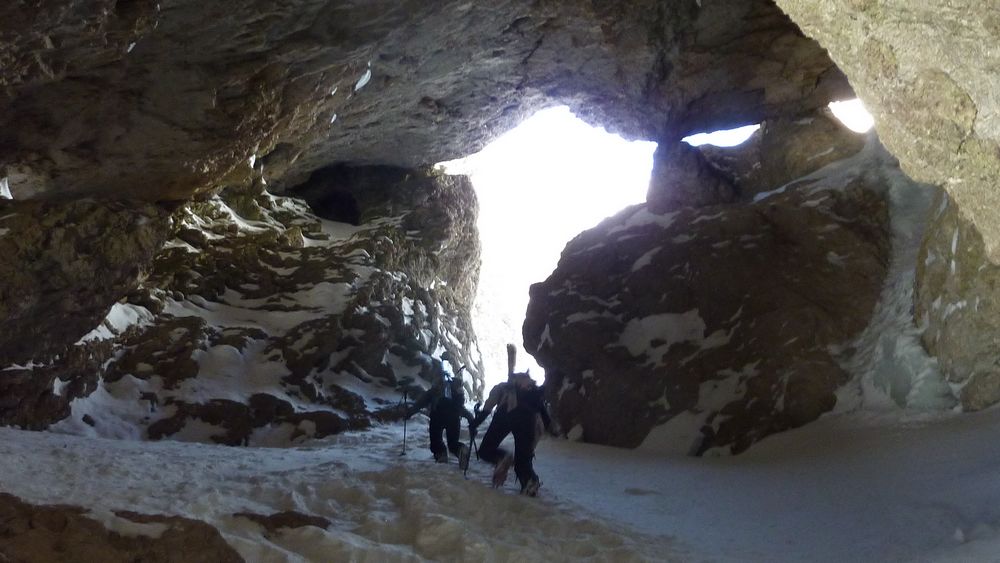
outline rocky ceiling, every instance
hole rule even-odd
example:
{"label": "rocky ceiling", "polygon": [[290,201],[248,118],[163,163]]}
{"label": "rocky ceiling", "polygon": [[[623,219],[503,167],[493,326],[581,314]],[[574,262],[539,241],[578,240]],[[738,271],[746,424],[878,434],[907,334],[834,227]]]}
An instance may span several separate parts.
{"label": "rocky ceiling", "polygon": [[566,103],[584,118],[630,137],[670,141],[692,132],[756,122],[768,116],[799,114],[851,93],[844,77],[815,42],[805,37],[769,0],[635,0],[627,2],[502,0],[491,2],[244,0],[223,3],[195,0],[20,0],[0,6],[0,163],[15,199],[90,196],[160,200],[182,199],[211,188],[246,181],[253,166],[263,167],[273,190],[294,186],[320,167],[339,162],[388,164],[413,167],[470,154],[539,108]]}
{"label": "rocky ceiling", "polygon": [[916,179],[942,185],[960,206],[963,217],[972,221],[983,236],[988,257],[993,264],[1000,264],[1000,222],[995,219],[1000,203],[1000,89],[1000,4],[995,0],[941,0],[914,2],[903,0],[777,0],[809,35],[820,41],[846,73],[876,119],[879,135],[888,148],[898,157],[907,173]]}

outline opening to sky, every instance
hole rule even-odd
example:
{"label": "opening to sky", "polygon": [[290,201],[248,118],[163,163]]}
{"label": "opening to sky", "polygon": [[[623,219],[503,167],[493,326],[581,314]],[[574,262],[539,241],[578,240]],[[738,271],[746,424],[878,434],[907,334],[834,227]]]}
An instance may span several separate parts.
{"label": "opening to sky", "polygon": [[482,242],[482,265],[479,289],[473,313],[475,327],[484,361],[487,389],[506,378],[506,343],[511,342],[518,346],[517,371],[529,370],[533,378],[541,384],[544,372],[523,349],[522,326],[528,301],[528,286],[546,279],[556,267],[560,253],[571,238],[630,205],[645,202],[655,142],[629,142],[600,128],[591,127],[562,106],[540,111],[474,155],[440,165],[449,173],[470,175],[481,205],[478,225]]}
{"label": "opening to sky", "polygon": [[[874,119],[864,106],[860,99],[855,98],[851,100],[832,102],[828,105],[835,117],[851,130],[858,133],[867,133],[874,125]],[[730,147],[739,145],[746,141],[750,136],[760,128],[760,124],[753,124],[731,129],[695,134],[681,139],[693,146],[709,144],[721,147]]]}
{"label": "opening to sky", "polygon": [[683,138],[682,141],[694,146],[709,144],[722,147],[730,147],[739,145],[746,141],[750,136],[760,128],[760,124],[758,123],[727,130],[722,130],[706,133],[700,133]]}
{"label": "opening to sky", "polygon": [[873,117],[866,109],[860,99],[856,99],[830,103],[829,106],[834,115],[847,127],[852,130],[859,133],[864,133],[870,130],[874,125],[874,121]]}

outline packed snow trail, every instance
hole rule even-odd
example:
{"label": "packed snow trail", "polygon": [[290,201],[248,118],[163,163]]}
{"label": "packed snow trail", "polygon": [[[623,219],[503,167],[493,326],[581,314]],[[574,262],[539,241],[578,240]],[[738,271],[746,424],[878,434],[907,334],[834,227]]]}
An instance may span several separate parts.
{"label": "packed snow trail", "polygon": [[936,413],[856,413],[828,416],[803,428],[768,437],[740,456],[716,458],[665,457],[661,454],[563,442],[550,441],[541,449],[536,467],[547,490],[646,534],[670,533],[681,545],[696,546],[699,557],[718,561],[871,562],[894,561],[1000,561],[1000,409],[970,414]]}
{"label": "packed snow trail", "polygon": [[[554,501],[521,497],[511,479],[502,492],[489,488],[490,467],[474,461],[465,481],[455,464],[434,464],[426,447],[426,427],[415,423],[408,456],[399,456],[402,426],[388,426],[318,441],[309,446],[282,449],[225,447],[195,443],[122,441],[0,428],[0,489],[37,504],[67,504],[85,507],[108,527],[126,533],[130,523],[111,514],[116,509],[143,513],[181,515],[210,522],[247,561],[255,563],[297,561],[522,561],[543,560],[612,561],[683,560],[665,539],[647,538],[574,511]],[[291,510],[331,520],[328,529],[311,526],[270,532],[247,518],[234,516],[238,511],[266,515]]]}

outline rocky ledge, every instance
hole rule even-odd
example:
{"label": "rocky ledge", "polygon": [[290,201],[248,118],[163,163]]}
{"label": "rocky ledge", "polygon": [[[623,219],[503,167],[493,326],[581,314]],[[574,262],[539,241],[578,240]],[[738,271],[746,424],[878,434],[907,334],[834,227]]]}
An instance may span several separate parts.
{"label": "rocky ledge", "polygon": [[67,431],[111,437],[204,440],[230,444],[279,444],[366,427],[371,421],[399,415],[395,405],[404,386],[412,391],[433,381],[430,360],[446,350],[468,367],[466,382],[470,396],[482,392],[481,367],[469,318],[470,300],[475,290],[479,251],[475,228],[476,202],[467,179],[380,168],[378,174],[355,174],[355,182],[337,184],[343,198],[353,190],[364,193],[352,204],[327,204],[328,213],[342,216],[347,208],[356,214],[355,224],[320,219],[301,200],[267,195],[259,182],[255,190],[234,190],[184,206],[172,215],[172,237],[155,259],[148,278],[113,307],[107,318],[66,352],[43,364],[14,366],[5,370],[5,386],[21,380],[32,391],[18,390],[23,399],[0,407],[0,420],[37,429],[56,423]]}

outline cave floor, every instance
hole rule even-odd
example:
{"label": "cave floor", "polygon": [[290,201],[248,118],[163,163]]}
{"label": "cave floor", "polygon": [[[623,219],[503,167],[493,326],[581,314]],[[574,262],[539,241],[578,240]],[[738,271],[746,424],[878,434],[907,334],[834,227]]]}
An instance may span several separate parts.
{"label": "cave floor", "polygon": [[[210,522],[247,561],[325,561],[373,557],[379,560],[602,560],[778,561],[992,560],[1000,550],[1000,448],[997,444],[1000,408],[975,414],[857,413],[828,416],[805,428],[770,437],[739,457],[686,458],[552,440],[541,443],[535,465],[544,483],[538,499],[521,497],[512,478],[500,492],[489,488],[489,467],[475,462],[465,480],[454,465],[432,464],[426,445],[426,422],[418,416],[409,423],[407,455],[400,457],[402,426],[392,425],[290,448],[238,448],[179,442],[136,442],[0,429],[0,489],[32,503],[81,505],[112,530],[129,528],[111,511],[120,510],[187,516]],[[267,529],[234,513],[274,514],[286,510],[327,518],[330,526]]]}

